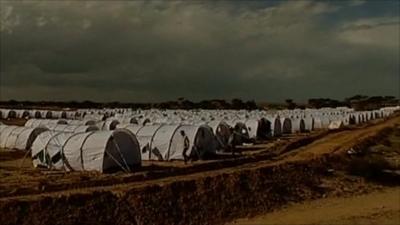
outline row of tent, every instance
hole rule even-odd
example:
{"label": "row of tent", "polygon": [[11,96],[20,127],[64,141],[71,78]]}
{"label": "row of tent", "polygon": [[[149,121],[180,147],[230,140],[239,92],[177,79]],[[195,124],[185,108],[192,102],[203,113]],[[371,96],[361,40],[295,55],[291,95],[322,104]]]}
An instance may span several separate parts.
{"label": "row of tent", "polygon": [[[143,122],[147,119],[152,119],[156,118],[161,121],[163,117],[164,120],[191,120],[195,121],[199,119],[207,120],[220,118],[227,119],[234,119],[253,118],[270,116],[297,117],[303,118],[309,116],[337,116],[355,112],[353,109],[345,107],[340,107],[336,108],[307,109],[303,110],[299,109],[291,110],[272,110],[268,111],[262,110],[254,110],[250,111],[244,110],[166,110],[152,109],[148,110],[116,109],[98,109],[58,110],[14,109],[8,109],[0,108],[0,119],[18,118],[57,119],[69,119],[104,120],[111,117],[117,118],[120,122],[125,123]],[[386,116],[392,112],[399,109],[399,105],[395,107],[386,107],[379,110],[369,111],[364,111],[368,113],[385,114],[381,116]]]}
{"label": "row of tent", "polygon": [[44,127],[37,127],[33,128],[20,126],[14,126],[0,125],[0,148],[6,149],[31,150],[31,154],[34,166],[38,166],[57,169],[63,169],[69,171],[95,170],[101,172],[114,169],[121,169],[125,171],[130,171],[131,169],[141,165],[141,158],[139,145],[135,136],[129,131],[124,129],[120,129],[113,131],[99,131],[98,129],[93,131],[69,132],[51,131]]}
{"label": "row of tent", "polygon": [[74,119],[83,117],[84,115],[77,111],[65,110],[66,111],[45,110],[38,110],[18,109],[0,109],[0,119],[22,118],[45,118],[50,119],[55,118],[53,119],[59,118]]}
{"label": "row of tent", "polygon": [[[198,121],[194,120],[177,123],[160,123],[156,117],[148,118],[146,123],[140,123],[137,119],[130,122],[118,121],[116,117],[111,117],[105,120],[85,119],[78,120],[58,119],[29,119],[24,126],[14,126],[0,125],[0,148],[5,148],[25,150],[31,150],[34,165],[70,171],[81,170],[92,170],[103,171],[117,169],[128,171],[132,168],[140,165],[141,160],[181,160],[185,157],[202,158],[209,154],[215,154],[216,150],[223,149],[227,146],[230,138],[235,136],[235,145],[243,143],[252,139],[264,138],[272,136],[279,136],[283,134],[323,128],[329,128],[336,129],[352,123],[361,123],[376,118],[384,117],[389,115],[400,108],[394,108],[376,111],[356,112],[349,110],[335,110],[335,113],[327,113],[316,111],[307,114],[302,111],[291,114],[283,112],[278,115],[252,112],[252,117],[227,115],[234,119],[221,119],[215,116],[221,112],[211,114],[214,119],[207,117]],[[155,111],[150,113],[159,115],[159,112]],[[171,115],[183,115],[178,112]],[[165,116],[161,113],[161,118]]]}
{"label": "row of tent", "polygon": [[115,120],[107,120],[105,121],[101,120],[99,121],[86,119],[78,120],[55,119],[30,119],[28,120],[27,120],[24,126],[29,127],[46,127],[50,129],[50,130],[61,131],[72,129],[74,129],[77,127],[82,127],[93,130],[93,129],[104,130],[114,130],[119,122]]}
{"label": "row of tent", "polygon": [[[284,134],[288,134],[315,130],[316,129],[337,129],[350,124],[356,124],[365,122],[369,120],[382,117],[387,116],[397,108],[393,108],[390,112],[388,109],[383,110],[356,112],[349,110],[336,110],[330,113],[326,113],[322,111],[314,110],[312,115],[309,111],[306,116],[297,116],[300,114],[305,114],[304,111],[294,111],[293,115],[288,114],[291,111],[281,111],[281,116],[277,115],[266,114],[264,118],[259,115],[252,118],[241,117],[232,117],[235,119],[204,119],[195,121],[193,120],[183,120],[179,121],[172,119],[170,120],[160,119],[156,117],[146,118],[146,122],[140,123],[136,118],[126,117],[131,119],[129,123],[119,117],[110,117],[104,121],[102,120],[97,121],[92,119],[72,120],[68,120],[62,119],[58,120],[40,119],[31,119],[26,122],[25,126],[30,127],[38,127],[42,126],[54,131],[73,132],[99,130],[113,130],[116,128],[123,128],[130,127],[141,128],[145,126],[158,128],[162,125],[169,125],[173,127],[179,125],[186,125],[197,126],[206,125],[210,127],[218,141],[218,149],[222,149],[227,146],[227,141],[232,132],[232,129],[249,139],[253,140],[260,139],[266,139],[273,136],[278,137]],[[159,113],[159,111],[150,111],[154,114]],[[181,113],[175,113],[172,115],[178,115]],[[186,114],[187,111],[180,111]],[[136,130],[132,132],[137,134]]]}
{"label": "row of tent", "polygon": [[189,157],[198,159],[202,158],[205,154],[216,154],[216,141],[213,133],[210,127],[206,126],[174,125],[144,126],[137,129],[137,136],[132,132],[136,129],[131,127],[109,131],[96,130],[75,132],[55,131],[50,130],[44,127],[38,127],[34,128],[28,127],[0,125],[0,137],[1,135],[0,147],[4,148],[24,150],[31,150],[31,155],[35,168],[37,166],[70,171],[95,170],[101,172],[114,169],[121,169],[125,171],[130,171],[132,167],[140,166],[142,160],[180,160],[184,159],[184,154]]}

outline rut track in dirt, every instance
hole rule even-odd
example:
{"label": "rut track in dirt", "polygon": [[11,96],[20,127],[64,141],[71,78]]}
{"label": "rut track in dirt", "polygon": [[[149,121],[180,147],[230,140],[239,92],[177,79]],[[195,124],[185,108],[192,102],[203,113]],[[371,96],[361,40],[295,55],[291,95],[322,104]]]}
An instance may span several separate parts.
{"label": "rut track in dirt", "polygon": [[0,199],[6,199],[24,197],[54,193],[58,194],[64,191],[70,192],[74,191],[93,191],[103,189],[112,190],[113,188],[142,186],[160,183],[171,180],[176,181],[180,179],[191,179],[197,176],[209,176],[215,174],[220,174],[228,171],[252,168],[259,166],[274,165],[278,165],[287,162],[291,162],[299,160],[309,160],[319,156],[337,152],[338,151],[348,149],[358,144],[357,140],[368,139],[375,136],[384,129],[399,123],[399,117],[395,117],[384,121],[378,121],[359,127],[333,132],[323,132],[317,133],[304,137],[297,138],[288,142],[279,142],[272,146],[267,150],[263,150],[251,155],[245,155],[239,158],[197,163],[189,166],[183,165],[177,167],[171,166],[152,166],[145,168],[145,172],[139,172],[123,176],[109,176],[104,179],[84,182],[84,180],[76,183],[47,185],[40,189],[24,189],[10,193],[8,192],[0,194]]}

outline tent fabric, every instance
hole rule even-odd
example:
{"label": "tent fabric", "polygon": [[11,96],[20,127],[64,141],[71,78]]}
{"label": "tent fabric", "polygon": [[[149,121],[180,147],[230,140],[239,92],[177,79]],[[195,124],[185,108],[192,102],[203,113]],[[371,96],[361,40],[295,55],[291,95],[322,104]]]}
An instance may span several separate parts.
{"label": "tent fabric", "polygon": [[277,137],[281,136],[282,134],[282,127],[280,119],[277,117],[272,116],[268,116],[266,119],[270,122],[271,126],[271,132],[272,136]]}
{"label": "tent fabric", "polygon": [[55,131],[66,132],[78,133],[81,132],[86,132],[98,130],[100,129],[96,126],[77,125],[58,124],[54,125],[48,125],[49,130]]}
{"label": "tent fabric", "polygon": [[[216,144],[215,137],[211,128],[205,125],[181,125],[177,124],[171,125],[166,124],[162,125],[158,124],[154,125],[140,126],[133,124],[124,128],[136,134],[140,147],[142,160],[180,160],[184,159],[183,154],[185,147],[185,137],[189,142],[189,146],[186,154],[188,157],[193,156],[202,156],[209,153],[215,153],[217,147]],[[184,136],[181,135],[183,131]]]}
{"label": "tent fabric", "polygon": [[89,171],[94,171],[105,172],[110,170],[119,169],[126,171],[135,166],[141,165],[141,156],[138,142],[132,133],[123,129],[118,129],[114,131],[97,131],[75,134],[68,139],[63,148],[63,152],[65,159],[66,170],[80,171],[84,170]]}
{"label": "tent fabric", "polygon": [[272,125],[270,121],[268,119],[264,118],[260,118],[258,121],[257,134],[257,139],[263,140],[264,139],[270,138],[272,135]]}
{"label": "tent fabric", "polygon": [[8,126],[4,128],[3,128],[0,134],[0,148],[7,148],[7,145],[8,139],[10,135],[14,130],[19,128],[19,126]]}
{"label": "tent fabric", "polygon": [[[151,147],[154,135],[156,134],[157,130],[161,128],[162,125],[150,125],[146,126],[143,126],[139,129],[136,132],[136,136],[138,140],[140,146],[141,152],[141,156],[142,160],[150,160],[151,158],[151,151],[152,147]],[[126,128],[124,128],[128,130],[130,129]],[[135,130],[130,130],[133,131]]]}
{"label": "tent fabric", "polygon": [[150,155],[150,159],[155,160],[167,160],[169,159],[171,143],[172,137],[173,137],[180,126],[181,125],[163,125],[156,131],[152,139],[152,141],[150,147],[151,148]]}
{"label": "tent fabric", "polygon": [[339,129],[343,127],[344,127],[344,125],[342,121],[340,120],[337,120],[333,121],[329,124],[328,129],[330,130],[334,130]]}
{"label": "tent fabric", "polygon": [[54,131],[47,131],[40,134],[33,143],[32,146],[31,156],[33,160],[34,167],[40,166],[50,168],[60,169],[64,168],[64,165],[62,155],[63,147],[65,143],[71,136],[75,135],[74,133],[70,133]]}
{"label": "tent fabric", "polygon": [[305,128],[306,131],[313,131],[314,129],[314,118],[309,116],[304,118]]}
{"label": "tent fabric", "polygon": [[281,120],[282,130],[281,128],[282,134],[288,134],[292,133],[292,124],[290,119],[288,118],[281,117],[280,120]]}
{"label": "tent fabric", "polygon": [[[202,157],[208,154],[215,154],[216,150],[216,145],[212,130],[210,127],[204,125],[200,126],[190,125],[181,125],[175,132],[171,141],[171,145],[169,155],[166,160],[180,160],[184,159],[183,154],[184,154],[185,138],[189,141],[189,148],[185,155],[188,157]],[[184,136],[181,134],[184,133]]]}
{"label": "tent fabric", "polygon": [[249,119],[243,122],[246,125],[249,136],[249,138],[256,139],[257,139],[258,122],[257,120],[253,119]]}
{"label": "tent fabric", "polygon": [[124,128],[130,131],[134,134],[138,134],[136,133],[143,127],[142,125],[132,124],[119,124],[118,126],[117,124],[117,129]]}
{"label": "tent fabric", "polygon": [[42,126],[43,127],[60,124],[66,124],[66,122],[65,120],[53,119],[28,119],[24,126],[27,127],[38,127]]}
{"label": "tent fabric", "polygon": [[104,130],[115,130],[117,126],[120,122],[117,120],[106,120],[101,128],[99,126],[99,129]]}
{"label": "tent fabric", "polygon": [[320,117],[316,117],[315,119],[314,117],[314,130],[322,129],[323,128],[322,123],[322,121]]}
{"label": "tent fabric", "polygon": [[216,139],[217,149],[225,149],[228,147],[228,143],[229,137],[230,137],[232,132],[229,125],[224,121],[222,120],[216,120],[209,122],[207,125],[212,129]]}
{"label": "tent fabric", "polygon": [[292,118],[291,121],[292,128],[291,131],[292,133],[296,133],[305,132],[306,128],[305,130],[305,123],[303,119],[299,118]]}
{"label": "tent fabric", "polygon": [[33,142],[39,134],[47,130],[46,128],[40,128],[42,127],[35,128],[31,128],[19,126],[7,126],[1,128],[0,139],[0,147],[3,148],[11,149],[24,150],[29,150]]}

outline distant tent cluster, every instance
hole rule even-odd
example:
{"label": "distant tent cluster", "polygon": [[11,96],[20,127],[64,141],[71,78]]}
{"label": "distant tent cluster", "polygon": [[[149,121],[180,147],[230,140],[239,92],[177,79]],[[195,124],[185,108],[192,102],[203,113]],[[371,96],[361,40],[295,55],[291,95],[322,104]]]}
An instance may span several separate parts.
{"label": "distant tent cluster", "polygon": [[84,116],[78,111],[69,111],[71,110],[65,111],[43,110],[36,110],[14,109],[0,109],[0,117],[1,119],[22,118],[32,118],[53,119],[63,118],[68,119],[73,119],[80,118]]}
{"label": "distant tent cluster", "polygon": [[338,129],[351,124],[360,124],[374,119],[387,117],[397,111],[400,107],[389,107],[371,111],[355,111],[351,108],[337,108],[271,111],[221,110],[168,110],[90,109],[82,109],[75,111],[61,111],[0,109],[0,116],[5,119],[12,118],[31,118],[26,121],[25,126],[11,126],[0,124],[0,148],[16,149],[30,151],[34,166],[71,171],[96,170],[102,172],[117,169],[127,171],[141,165],[141,160],[157,160],[161,161],[182,160],[187,157],[193,159],[202,159],[221,151],[226,151],[233,145],[238,145],[285,135],[306,132],[321,129]]}

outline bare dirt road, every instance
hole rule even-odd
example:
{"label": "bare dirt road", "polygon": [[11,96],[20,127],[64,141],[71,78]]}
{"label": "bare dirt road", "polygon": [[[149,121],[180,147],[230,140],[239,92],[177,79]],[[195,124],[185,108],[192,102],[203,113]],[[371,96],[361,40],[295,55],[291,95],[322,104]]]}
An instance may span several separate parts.
{"label": "bare dirt road", "polygon": [[280,225],[304,225],[308,224],[331,225],[343,225],[348,224],[359,225],[396,225],[400,224],[400,186],[393,188],[386,188],[381,191],[359,196],[354,196],[346,198],[330,198],[290,205],[283,209],[253,218],[240,219],[230,224],[231,225]]}

